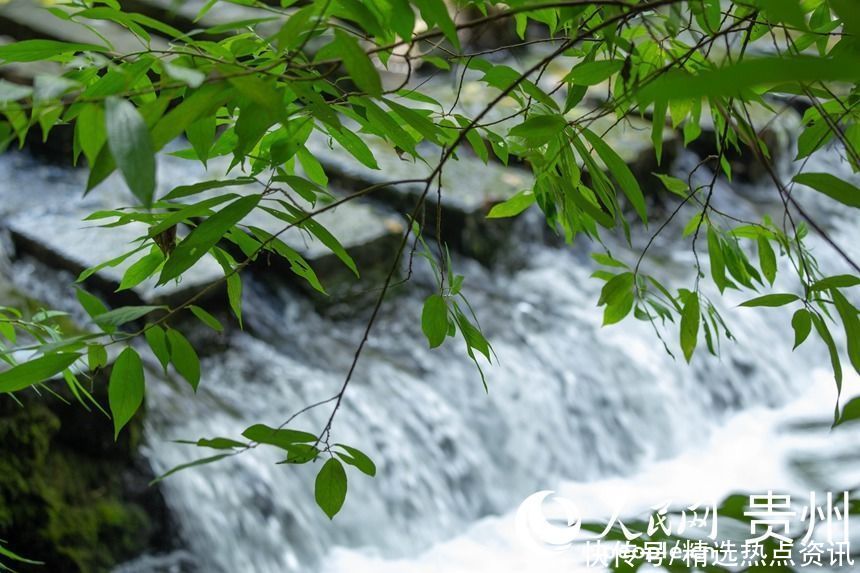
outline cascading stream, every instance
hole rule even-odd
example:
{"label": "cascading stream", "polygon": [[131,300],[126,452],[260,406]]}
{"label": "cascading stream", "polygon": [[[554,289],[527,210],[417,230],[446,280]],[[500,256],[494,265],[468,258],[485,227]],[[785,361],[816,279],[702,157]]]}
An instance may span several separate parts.
{"label": "cascading stream", "polygon": [[[791,353],[788,311],[730,308],[745,298],[730,294],[724,306],[738,344],[724,342],[722,357],[713,359],[700,350],[691,367],[667,355],[648,324],[629,319],[616,327],[601,328],[601,311],[594,306],[602,283],[588,276],[595,270],[583,240],[573,247],[554,247],[528,240],[502,268],[489,270],[466,258],[455,258],[456,270],[466,276],[465,290],[498,356],[498,364],[486,368],[488,396],[460,340],[450,340],[440,349],[428,350],[419,325],[421,302],[431,287],[418,271],[417,286],[397,292],[385,305],[333,427],[333,440],[357,446],[372,456],[379,469],[376,480],[351,471],[345,509],[330,523],[313,500],[314,467],[277,465],[278,455],[266,447],[174,476],[164,482],[165,496],[199,571],[251,571],[262,573],[317,570],[334,547],[356,548],[388,558],[406,558],[460,534],[482,517],[510,513],[526,495],[564,481],[580,482],[629,473],[704,443],[715,427],[745,407],[782,405],[805,386],[815,366],[825,363],[823,348],[815,346]],[[146,453],[157,473],[208,453],[170,440],[237,435],[254,422],[277,425],[304,406],[332,396],[340,386],[366,322],[364,315],[340,320],[319,313],[307,299],[289,288],[267,286],[249,277],[245,305],[247,331],[230,334],[228,349],[203,359],[201,388],[195,397],[184,383],[152,383],[147,389]],[[689,286],[694,275],[692,253],[679,249],[671,227],[646,260],[647,270],[678,286]],[[76,180],[64,181],[55,168],[22,168],[23,155],[0,160],[2,195],[26,202],[17,186],[26,171],[30,185],[76,187]],[[737,211],[754,218],[775,206],[772,186],[734,191],[722,183],[718,195]],[[17,262],[11,272],[17,284],[53,304],[74,305],[43,285],[47,271],[31,262]],[[832,217],[834,235],[857,255],[857,223],[813,198],[814,210]],[[318,433],[330,411],[327,405],[299,417],[291,426]],[[647,236],[641,233],[633,250],[610,242],[614,256],[633,263]],[[820,241],[813,238],[823,268],[843,269],[840,260]],[[813,160],[849,179],[832,150],[819,153]],[[159,166],[162,180],[183,180],[188,174],[172,161]],[[146,571],[142,561],[128,571]],[[532,228],[522,236],[541,235]]]}

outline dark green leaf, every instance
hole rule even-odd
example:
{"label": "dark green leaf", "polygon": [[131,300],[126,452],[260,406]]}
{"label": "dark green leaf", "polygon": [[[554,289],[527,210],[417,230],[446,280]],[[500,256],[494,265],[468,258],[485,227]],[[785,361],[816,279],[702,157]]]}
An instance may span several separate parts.
{"label": "dark green leaf", "polygon": [[122,307],[100,314],[93,317],[94,322],[103,328],[108,327],[117,327],[140,318],[156,310],[166,308],[162,306],[129,306],[127,307]]}
{"label": "dark green leaf", "polygon": [[224,454],[221,454],[197,460],[184,464],[178,465],[150,482],[150,486],[155,484],[172,475],[180,471],[193,467],[212,463],[233,455],[232,453],[228,453]]}
{"label": "dark green leaf", "polygon": [[797,295],[786,293],[777,293],[762,296],[747,301],[738,306],[745,307],[777,307],[787,305],[800,299]]}
{"label": "dark green leaf", "polygon": [[792,347],[795,349],[803,343],[808,337],[811,331],[812,325],[812,319],[809,311],[804,308],[801,308],[795,312],[792,318],[791,324],[795,334],[794,346]]}
{"label": "dark green leaf", "polygon": [[147,325],[144,335],[154,355],[161,364],[165,372],[170,361],[170,352],[166,334],[160,325]]}
{"label": "dark green leaf", "polygon": [[110,409],[114,420],[115,434],[115,440],[118,436],[120,431],[131,419],[142,404],[144,395],[144,374],[142,362],[136,351],[130,347],[126,347],[118,357],[113,365],[108,388]]}
{"label": "dark green leaf", "polygon": [[336,28],[335,33],[335,44],[337,51],[353,82],[364,92],[374,97],[379,97],[382,93],[382,85],[379,74],[372,62],[358,43],[353,37]]}
{"label": "dark green leaf", "polygon": [[317,441],[317,436],[308,432],[282,428],[283,429],[274,428],[261,424],[255,424],[244,431],[242,435],[252,441],[264,444],[272,445],[286,449],[297,443],[311,443]]}
{"label": "dark green leaf", "polygon": [[347,489],[347,478],[346,473],[341,462],[334,458],[330,458],[323,466],[317,476],[315,483],[315,498],[318,505],[331,520],[340,510],[345,500]]}
{"label": "dark green leaf", "polygon": [[196,392],[200,379],[200,368],[199,359],[196,352],[193,347],[181,333],[174,329],[167,329],[167,339],[170,349],[171,361],[178,373],[189,382],[189,383]]}
{"label": "dark green leaf", "polygon": [[260,195],[248,195],[240,198],[231,203],[214,215],[206,219],[178,244],[166,262],[159,278],[159,284],[164,284],[170,280],[176,278],[192,266],[210,250],[222,237],[226,232],[255,208],[260,199]]}
{"label": "dark green leaf", "polygon": [[14,42],[0,47],[0,60],[7,62],[31,62],[48,59],[61,55],[84,51],[99,52],[108,52],[108,47],[90,44],[70,43],[44,39],[34,39]]}
{"label": "dark green leaf", "polygon": [[217,332],[222,332],[224,328],[220,321],[204,309],[195,305],[188,306],[188,308],[199,320]]}
{"label": "dark green leaf", "polygon": [[144,206],[151,206],[156,184],[156,165],[153,145],[145,121],[132,103],[121,98],[109,97],[106,101],[105,116],[107,139],[111,154],[132,193],[137,197]]}
{"label": "dark green leaf", "polygon": [[46,355],[15,366],[0,373],[0,393],[15,392],[33,385],[47,381],[67,368],[79,358],[80,354],[69,354],[63,353]]}
{"label": "dark green leaf", "polygon": [[513,217],[520,214],[533,204],[535,203],[536,197],[532,191],[528,190],[522,190],[512,197],[503,202],[493,206],[486,218],[502,218]]}
{"label": "dark green leaf", "polygon": [[336,446],[341,448],[346,451],[348,455],[338,453],[338,456],[346,463],[354,466],[367,475],[374,477],[376,474],[376,467],[373,461],[365,454],[359,450],[350,446],[343,444],[336,444]]}
{"label": "dark green leaf", "polygon": [[831,198],[851,207],[860,208],[860,189],[845,181],[828,173],[803,173],[794,177],[794,181],[812,188],[830,197]]}
{"label": "dark green leaf", "polygon": [[647,211],[644,196],[638,183],[631,170],[615,151],[601,138],[590,130],[585,129],[582,133],[595,150],[612,175],[618,182],[623,192],[630,202],[643,222],[647,223]]}
{"label": "dark green leaf", "polygon": [[826,290],[834,288],[848,288],[860,285],[860,278],[853,275],[835,275],[837,276],[828,277],[814,283],[810,286],[811,290]]}
{"label": "dark green leaf", "polygon": [[448,331],[448,308],[445,300],[440,294],[433,294],[426,299],[423,307],[421,324],[422,330],[428,341],[431,348],[439,347],[444,341]]}
{"label": "dark green leaf", "polygon": [[680,331],[680,341],[683,353],[687,362],[690,362],[697,345],[700,320],[700,307],[698,293],[689,293],[685,302],[681,316]]}

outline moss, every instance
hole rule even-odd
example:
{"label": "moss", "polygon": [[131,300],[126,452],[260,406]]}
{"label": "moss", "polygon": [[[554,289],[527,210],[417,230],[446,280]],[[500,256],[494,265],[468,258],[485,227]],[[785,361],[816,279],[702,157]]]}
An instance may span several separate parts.
{"label": "moss", "polygon": [[[113,442],[110,422],[96,413],[83,411],[78,404],[67,405],[52,397],[27,396],[19,406],[9,396],[0,396],[0,535],[15,552],[46,562],[43,567],[16,567],[19,571],[88,572],[108,571],[115,565],[150,548],[162,525],[148,514],[147,505],[156,493],[153,489],[144,496],[129,491],[130,472],[136,472],[136,450],[141,422],[118,443]],[[145,483],[147,476],[138,476],[136,482]],[[160,507],[155,515],[164,515]]]}

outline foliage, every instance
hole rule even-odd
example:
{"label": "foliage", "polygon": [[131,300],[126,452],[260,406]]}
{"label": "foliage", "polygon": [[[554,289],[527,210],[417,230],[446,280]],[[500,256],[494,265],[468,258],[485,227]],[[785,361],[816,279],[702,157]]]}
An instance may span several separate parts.
{"label": "foliage", "polygon": [[[698,211],[675,241],[694,250],[697,271],[690,287],[673,291],[642,268],[646,253],[667,222],[654,231],[635,264],[596,252],[605,325],[631,316],[649,323],[668,351],[667,333],[675,330],[687,362],[703,344],[714,355],[731,331],[702,286],[709,279],[718,291],[750,291],[747,307],[792,306],[795,347],[814,334],[828,347],[837,384],[841,389],[842,359],[835,330],[844,329],[848,362],[860,371],[860,322],[846,290],[860,284],[860,269],[797,202],[803,185],[851,208],[860,206],[860,189],[830,174],[799,172],[790,183],[779,179],[765,138],[751,117],[750,106],[769,108],[776,99],[803,97],[809,102],[798,144],[798,160],[835,141],[856,172],[860,167],[857,81],[860,77],[860,20],[845,0],[648,0],[457,2],[456,11],[442,0],[282,1],[232,0],[261,11],[263,18],[208,26],[207,13],[218,10],[218,0],[206,2],[190,31],[122,8],[116,0],[75,0],[47,8],[45,15],[85,26],[107,20],[135,36],[142,48],[134,53],[119,52],[108,37],[93,45],[36,39],[0,46],[1,63],[51,62],[60,74],[36,79],[32,86],[0,82],[0,139],[22,145],[31,129],[47,137],[58,124],[74,127],[74,159],[89,165],[88,192],[118,169],[137,202],[131,206],[94,213],[87,219],[111,228],[141,222],[149,228],[128,253],[83,272],[79,282],[101,269],[132,260],[119,289],[129,289],[152,277],[161,285],[179,280],[205,257],[211,256],[222,266],[231,310],[241,326],[242,271],[261,256],[281,257],[313,290],[327,292],[310,264],[280,238],[288,229],[301,228],[330,249],[352,273],[360,271],[339,240],[316,219],[319,214],[385,187],[419,183],[423,190],[406,216],[409,221],[354,358],[357,362],[405,252],[418,253],[431,264],[439,289],[427,298],[419,322],[431,348],[460,336],[476,366],[493,356],[437,231],[434,248],[427,244],[418,218],[448,163],[469,150],[484,161],[525,162],[534,173],[534,185],[489,211],[489,218],[513,217],[536,204],[551,228],[570,242],[582,235],[599,243],[609,233],[631,238],[646,231],[655,217],[641,183],[595,123],[607,116],[619,124],[635,116],[650,118],[656,159],[662,159],[664,127],[681,128],[686,145],[702,137],[705,119],[714,125],[717,170],[710,185],[696,186],[665,173],[656,174],[678,205],[670,220],[687,204]],[[109,307],[81,288],[77,299],[92,320],[84,332],[68,330],[53,312],[27,317],[14,308],[0,308],[0,358],[11,366],[0,374],[0,392],[17,392],[45,384],[60,373],[82,404],[95,402],[79,380],[106,366],[113,351],[120,348],[110,382],[110,408],[118,434],[142,403],[145,385],[140,355],[147,347],[165,369],[171,366],[196,390],[201,377],[198,353],[174,324],[186,311],[217,331],[225,326],[197,303],[213,284],[180,305]],[[298,412],[277,428],[254,424],[241,437],[201,439],[195,445],[221,451],[170,471],[213,462],[262,446],[279,449],[286,463],[303,464],[321,459],[315,499],[330,518],[339,511],[346,493],[346,464],[373,477],[377,468],[355,447],[331,444],[332,423],[352,378],[354,361],[338,394]],[[329,192],[327,175],[307,144],[317,133],[370,169],[379,168],[367,138],[377,136],[402,155],[434,166],[427,177],[367,187],[344,197]],[[743,221],[714,208],[712,200],[719,172],[732,179],[731,153],[752,154],[764,166],[785,209],[782,220]],[[488,94],[477,114],[450,108],[408,81],[420,66],[480,74]],[[205,164],[215,157],[230,157],[231,171],[224,178],[175,188],[158,197],[156,152],[183,135],[190,146],[173,155]],[[511,21],[522,43],[545,45],[537,62],[517,71],[491,56],[509,45],[482,51],[469,47],[469,30]],[[841,253],[851,274],[824,277],[804,241],[811,228]],[[300,413],[330,404],[326,426],[313,434],[288,427]],[[539,81],[549,66],[562,57],[577,61],[555,86]],[[265,211],[284,223],[274,235],[246,222],[254,211]],[[787,269],[794,292],[759,294],[772,288],[779,269]],[[405,65],[408,78],[394,86],[380,70]],[[584,114],[579,107],[596,88],[605,93],[600,104]],[[698,247],[706,243],[711,277],[701,270]],[[512,101],[516,111],[500,118],[498,106]]]}

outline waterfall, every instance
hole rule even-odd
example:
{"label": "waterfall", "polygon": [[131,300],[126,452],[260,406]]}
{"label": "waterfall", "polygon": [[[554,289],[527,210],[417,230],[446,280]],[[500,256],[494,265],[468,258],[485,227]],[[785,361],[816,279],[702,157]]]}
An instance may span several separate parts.
{"label": "waterfall", "polygon": [[[456,270],[467,277],[464,289],[499,359],[493,366],[484,365],[489,391],[487,395],[460,339],[430,351],[419,329],[421,303],[432,287],[420,268],[413,285],[397,289],[384,306],[334,424],[333,439],[361,448],[375,460],[379,470],[375,480],[350,470],[347,504],[332,522],[314,505],[313,488],[316,466],[277,465],[278,453],[264,447],[166,479],[163,490],[189,553],[182,555],[202,572],[346,571],[352,555],[399,560],[398,571],[410,571],[409,559],[440,543],[475,543],[463,535],[472,527],[500,534],[510,513],[529,494],[561,484],[595,483],[618,476],[630,476],[708,442],[714,430],[746,408],[778,408],[802,391],[827,359],[819,344],[791,352],[790,313],[777,309],[735,309],[744,296],[730,293],[723,305],[737,343],[724,342],[719,359],[698,352],[691,367],[667,355],[648,324],[630,319],[613,327],[601,328],[602,312],[595,306],[601,283],[589,277],[596,267],[587,254],[596,247],[580,240],[573,246],[551,246],[536,239],[540,230],[523,229],[523,242],[500,268],[488,269],[464,257],[454,257]],[[339,388],[365,327],[366,312],[347,317],[321,312],[297,291],[248,277],[246,285],[246,331],[229,333],[226,350],[208,353],[202,363],[203,377],[196,397],[186,385],[162,379],[148,384],[145,453],[157,473],[208,454],[172,440],[238,435],[253,422],[277,425],[304,406],[332,396]],[[51,195],[80,185],[65,169],[33,166],[25,156],[13,154],[1,160],[3,196],[26,200],[14,191],[24,177]],[[656,242],[644,268],[677,286],[690,286],[694,271],[692,254],[670,239]],[[15,282],[52,304],[74,307],[46,283],[72,280],[27,261],[14,263]],[[717,196],[752,218],[775,208],[773,188],[722,184]],[[817,211],[833,218],[832,231],[856,254],[858,247],[856,223],[824,201],[811,198]],[[290,427],[318,432],[331,408],[323,406],[298,417]],[[632,263],[648,236],[639,231],[633,249],[608,241],[615,257]],[[164,160],[159,167],[162,181],[187,180],[187,166]],[[851,177],[831,149],[813,157],[825,170]],[[812,239],[823,268],[841,269],[840,261],[820,240]],[[142,561],[125,571],[166,570],[158,560]]]}

